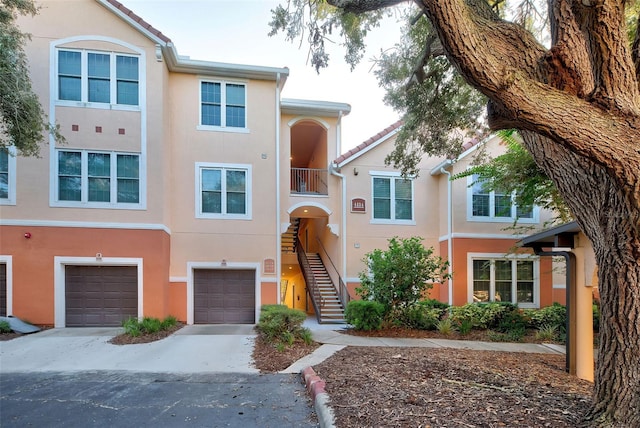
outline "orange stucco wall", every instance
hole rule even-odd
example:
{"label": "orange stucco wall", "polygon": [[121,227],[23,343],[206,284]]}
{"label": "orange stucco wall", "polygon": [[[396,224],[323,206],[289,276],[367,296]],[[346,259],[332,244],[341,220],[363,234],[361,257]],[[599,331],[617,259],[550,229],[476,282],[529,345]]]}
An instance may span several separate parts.
{"label": "orange stucco wall", "polygon": [[[12,256],[13,280],[13,315],[26,319],[36,324],[49,325],[54,324],[54,257],[95,257],[98,252],[105,258],[143,258],[143,315],[161,318],[169,314],[169,253],[170,237],[166,232],[157,230],[106,229],[90,228],[2,226],[0,230],[0,254]],[[30,238],[25,238],[25,233],[31,233]]]}
{"label": "orange stucco wall", "polygon": [[169,299],[168,310],[169,314],[175,316],[180,322],[187,322],[187,287],[185,282],[173,282],[169,284]]}
{"label": "orange stucco wall", "polygon": [[[468,253],[487,253],[502,254],[513,253],[516,241],[507,239],[484,239],[454,238],[452,243],[453,249],[453,279],[454,283],[453,298],[454,306],[465,305],[468,301]],[[552,265],[550,257],[540,257],[540,307],[551,305],[553,303],[552,276]],[[446,242],[444,242],[444,254],[446,254]]]}
{"label": "orange stucco wall", "polygon": [[277,284],[273,282],[261,282],[261,305],[270,304],[274,304],[278,303],[277,300]]}

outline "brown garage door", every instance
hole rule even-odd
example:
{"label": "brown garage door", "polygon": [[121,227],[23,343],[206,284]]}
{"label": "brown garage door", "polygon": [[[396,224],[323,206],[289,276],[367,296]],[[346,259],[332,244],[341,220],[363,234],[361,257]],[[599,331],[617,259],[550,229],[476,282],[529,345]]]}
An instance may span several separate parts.
{"label": "brown garage door", "polygon": [[130,317],[137,317],[138,298],[137,273],[137,267],[133,266],[65,266],[65,273],[66,280],[65,289],[66,311],[66,326],[70,327],[79,326],[120,326],[124,320]]}
{"label": "brown garage door", "polygon": [[0,316],[7,316],[7,285],[6,268],[6,264],[2,263],[0,266]]}
{"label": "brown garage door", "polygon": [[228,323],[251,324],[255,323],[255,270],[230,270],[198,269],[194,272],[194,324],[215,324]]}

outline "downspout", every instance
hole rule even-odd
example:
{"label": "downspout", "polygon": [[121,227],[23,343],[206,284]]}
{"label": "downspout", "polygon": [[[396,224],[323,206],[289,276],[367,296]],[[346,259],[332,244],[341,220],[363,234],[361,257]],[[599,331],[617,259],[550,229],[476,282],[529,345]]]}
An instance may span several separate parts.
{"label": "downspout", "polygon": [[332,163],[330,166],[330,173],[340,178],[341,180],[341,187],[342,195],[341,202],[342,206],[341,207],[342,237],[341,241],[342,241],[341,249],[342,255],[342,272],[341,274],[342,278],[346,278],[346,176],[338,172],[337,173],[336,165]]}
{"label": "downspout", "polygon": [[441,173],[447,175],[447,248],[448,272],[449,276],[448,283],[448,303],[451,308],[453,305],[453,262],[452,239],[452,186],[451,173],[443,167],[440,170]]}
{"label": "downspout", "polygon": [[[346,189],[346,177],[337,171],[337,165],[332,163],[330,166],[330,173],[340,178],[342,186],[341,187],[342,194],[341,203],[341,220],[342,226],[341,235],[342,233],[341,246],[342,272],[341,276],[346,279],[347,262],[346,257],[346,239],[347,235],[346,233],[347,227],[346,208],[347,204],[346,199],[347,194]],[[339,112],[338,121],[336,127],[336,143],[339,155],[341,144],[341,121],[343,114],[342,110]]]}
{"label": "downspout", "polygon": [[277,73],[276,81],[275,102],[276,111],[275,120],[275,137],[276,147],[275,151],[276,171],[276,223],[276,235],[277,239],[276,256],[276,273],[277,295],[277,303],[282,305],[281,298],[280,280],[281,276],[281,250],[282,246],[281,242],[280,221],[281,200],[280,179],[280,171],[281,167],[280,162],[280,130],[281,114],[280,105],[281,77],[280,73]]}

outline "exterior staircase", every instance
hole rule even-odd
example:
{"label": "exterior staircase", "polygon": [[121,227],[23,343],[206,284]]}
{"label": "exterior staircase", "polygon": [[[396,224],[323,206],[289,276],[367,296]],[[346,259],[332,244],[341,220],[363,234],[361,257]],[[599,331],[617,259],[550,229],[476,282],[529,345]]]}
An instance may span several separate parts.
{"label": "exterior staircase", "polygon": [[311,287],[314,291],[310,293],[311,297],[314,302],[314,306],[319,323],[332,323],[341,324],[345,323],[344,314],[344,308],[342,304],[338,293],[319,255],[315,253],[306,253],[306,259],[308,263],[307,269],[311,271],[304,274],[307,279],[307,285],[309,289],[309,278],[316,284]]}
{"label": "exterior staircase", "polygon": [[300,223],[300,218],[293,218],[290,225],[286,232],[282,234],[281,239],[281,251],[284,253],[295,253],[298,241],[298,234]]}

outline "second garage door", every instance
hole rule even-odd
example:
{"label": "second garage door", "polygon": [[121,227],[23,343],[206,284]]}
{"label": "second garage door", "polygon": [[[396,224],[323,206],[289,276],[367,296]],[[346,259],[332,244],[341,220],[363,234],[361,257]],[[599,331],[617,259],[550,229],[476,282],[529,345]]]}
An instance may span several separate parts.
{"label": "second garage door", "polygon": [[194,274],[194,324],[224,324],[228,323],[239,324],[255,324],[255,270],[233,270],[195,269]]}
{"label": "second garage door", "polygon": [[66,327],[88,326],[121,326],[123,320],[138,316],[138,278],[136,266],[65,266],[65,278]]}

